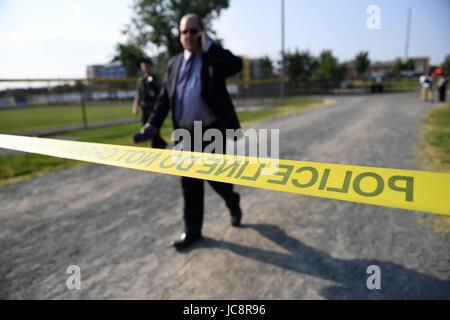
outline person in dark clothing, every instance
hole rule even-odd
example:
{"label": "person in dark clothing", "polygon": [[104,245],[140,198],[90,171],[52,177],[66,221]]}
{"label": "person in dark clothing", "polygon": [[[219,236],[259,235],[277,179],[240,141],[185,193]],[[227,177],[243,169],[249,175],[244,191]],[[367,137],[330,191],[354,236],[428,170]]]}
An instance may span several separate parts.
{"label": "person in dark clothing", "polygon": [[439,78],[438,83],[439,97],[439,101],[441,102],[445,102],[446,100],[446,93],[448,84],[448,80],[442,74]]}
{"label": "person in dark clothing", "polygon": [[[143,76],[139,78],[136,87],[136,91],[132,109],[134,115],[138,115],[138,103],[141,107],[141,121],[143,125],[147,122],[154,109],[155,102],[161,90],[162,83],[157,76],[151,73],[153,64],[150,58],[145,58],[140,61],[140,66]],[[157,148],[165,148],[168,144],[157,133],[152,140],[152,147]]]}
{"label": "person in dark clothing", "polygon": [[[242,68],[242,59],[234,55],[229,51],[214,43],[207,37],[203,23],[200,17],[195,14],[187,14],[180,20],[180,41],[184,50],[169,61],[162,91],[156,103],[154,111],[146,125],[141,129],[141,133],[151,129],[152,133],[158,131],[167,115],[171,111],[174,128],[183,128],[193,133],[194,121],[201,121],[204,132],[208,128],[219,129],[222,133],[227,129],[239,129],[240,125],[232,102],[226,88],[225,78],[238,73]],[[184,201],[184,216],[185,230],[180,239],[171,244],[178,250],[185,248],[201,238],[201,232],[203,220],[204,180],[187,177],[182,177],[181,181]],[[240,225],[242,214],[239,203],[240,199],[239,194],[233,191],[233,185],[228,183],[208,181],[211,186],[225,201],[231,215],[231,225],[236,227]]]}

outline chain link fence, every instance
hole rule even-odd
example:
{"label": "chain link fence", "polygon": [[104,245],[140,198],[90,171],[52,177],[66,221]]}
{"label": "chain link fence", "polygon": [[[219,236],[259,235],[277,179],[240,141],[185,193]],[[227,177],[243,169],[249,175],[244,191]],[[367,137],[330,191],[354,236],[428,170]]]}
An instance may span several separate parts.
{"label": "chain link fence", "polygon": [[[0,117],[8,115],[2,111],[14,110],[41,109],[44,114],[50,107],[70,111],[64,107],[72,107],[71,112],[77,112],[77,123],[87,128],[93,123],[111,120],[110,113],[114,109],[117,114],[113,119],[120,118],[129,121],[136,121],[140,120],[132,115],[131,108],[135,94],[135,90],[137,78],[123,78],[119,79],[0,79]],[[340,83],[322,81],[294,82],[284,82],[284,98],[290,98],[296,96],[358,94],[377,94],[383,92],[393,92],[419,90],[419,83],[417,78],[406,78],[387,81],[363,80],[344,81]],[[281,105],[280,94],[280,82],[276,80],[257,80],[243,81],[231,79],[227,82],[228,90],[235,105],[240,109],[256,106],[274,106]],[[121,112],[115,109],[122,107]],[[75,107],[79,111],[74,111]]]}

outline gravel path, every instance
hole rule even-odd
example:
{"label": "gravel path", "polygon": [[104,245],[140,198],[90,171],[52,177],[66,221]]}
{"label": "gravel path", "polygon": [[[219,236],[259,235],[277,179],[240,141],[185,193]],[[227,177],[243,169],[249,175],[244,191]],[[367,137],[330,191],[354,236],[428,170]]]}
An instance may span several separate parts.
{"label": "gravel path", "polygon": [[[185,252],[179,253],[170,247],[170,241],[178,236],[182,228],[182,201],[179,177],[92,164],[47,174],[25,181],[0,188],[0,298],[13,299],[31,298],[36,299],[367,299],[450,299],[450,267],[446,260],[450,255],[450,238],[437,234],[419,221],[430,214],[237,186],[244,215],[242,228],[231,228],[226,207],[210,187],[206,187],[204,239]],[[417,92],[371,96],[336,97],[336,104],[312,108],[300,113],[259,123],[261,128],[280,128],[280,157],[287,159],[409,169],[419,169],[413,147],[418,141],[420,124],[426,112],[432,105],[419,102]],[[68,290],[66,285],[68,265],[79,265],[81,269],[81,290]],[[366,268],[371,265],[379,265],[381,272],[381,290],[368,290]]]}

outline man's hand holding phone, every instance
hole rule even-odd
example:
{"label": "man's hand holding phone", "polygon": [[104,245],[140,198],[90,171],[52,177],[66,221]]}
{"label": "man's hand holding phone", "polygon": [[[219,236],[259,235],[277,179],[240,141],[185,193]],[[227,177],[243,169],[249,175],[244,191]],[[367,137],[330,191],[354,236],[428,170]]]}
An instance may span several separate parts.
{"label": "man's hand holding phone", "polygon": [[140,129],[140,133],[143,134],[144,134],[145,131],[150,127],[149,123],[147,123]]}
{"label": "man's hand holding phone", "polygon": [[153,138],[157,132],[157,130],[149,125],[147,122],[141,129],[140,132],[133,135],[133,139],[135,143],[145,142],[153,139]]}

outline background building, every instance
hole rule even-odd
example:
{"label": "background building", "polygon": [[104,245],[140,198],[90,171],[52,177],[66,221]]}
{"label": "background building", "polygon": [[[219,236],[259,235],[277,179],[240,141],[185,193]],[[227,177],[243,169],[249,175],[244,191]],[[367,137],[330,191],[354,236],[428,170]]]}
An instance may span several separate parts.
{"label": "background building", "polygon": [[108,64],[100,65],[91,65],[87,66],[86,74],[87,78],[126,78],[126,70],[125,68],[120,61],[116,61],[118,62],[113,62]]}

